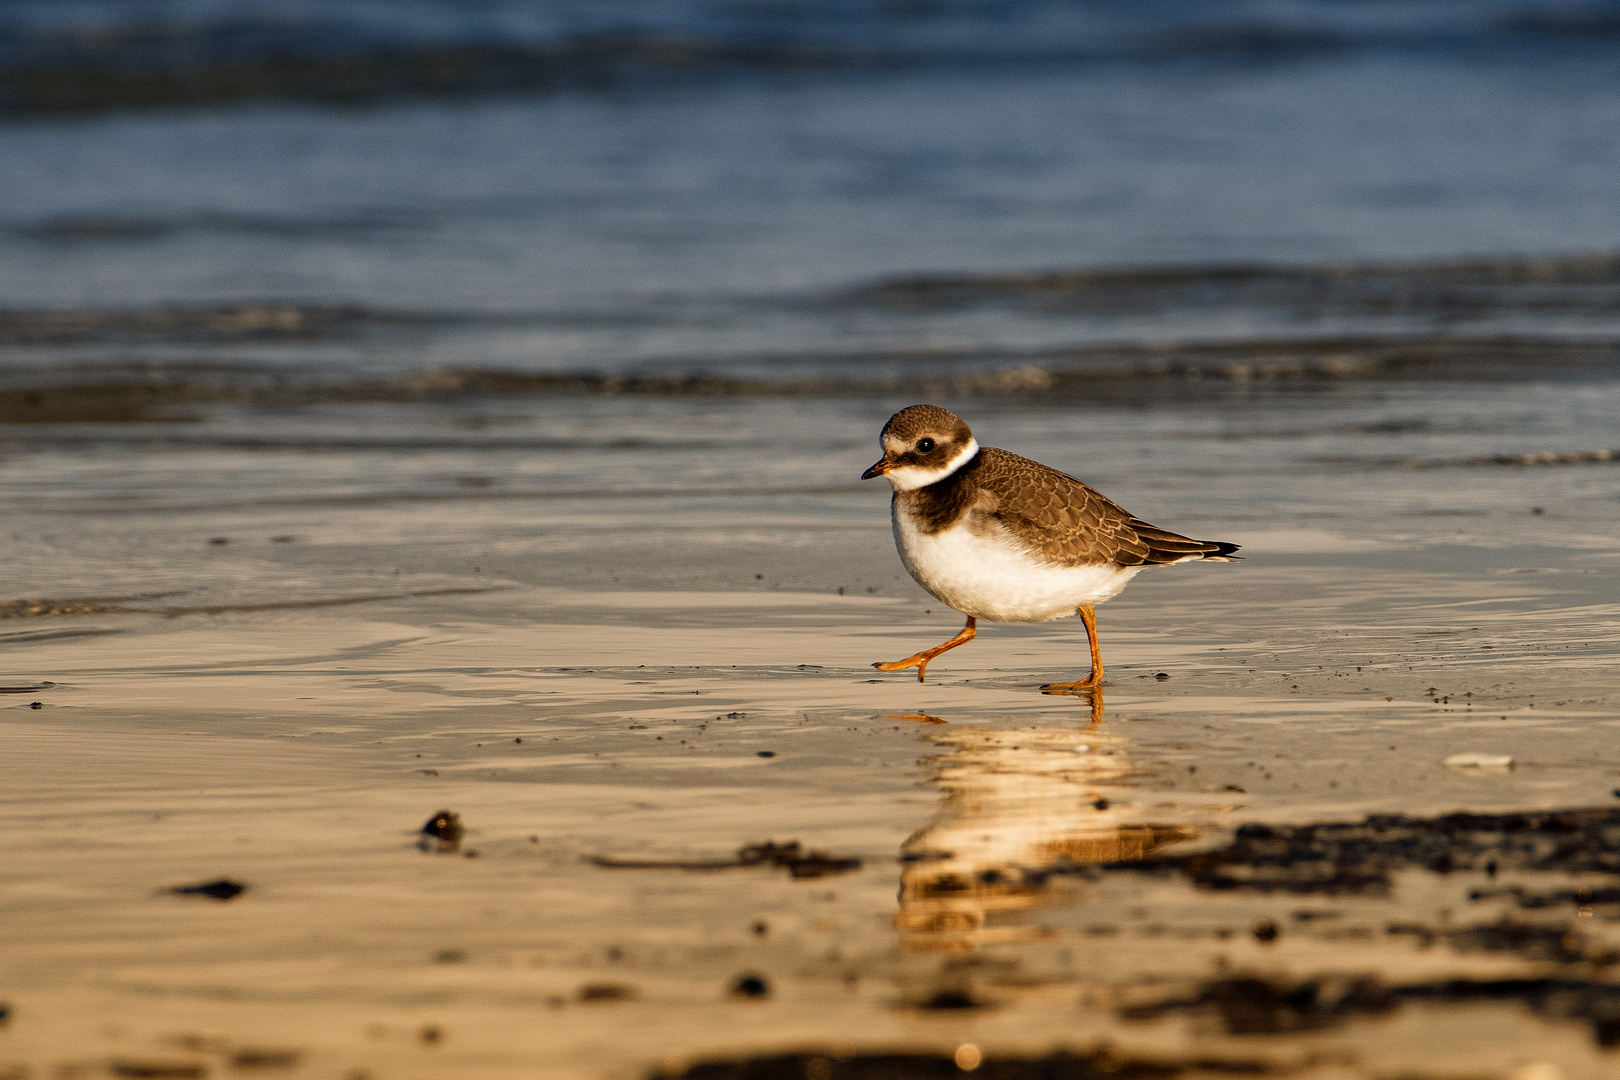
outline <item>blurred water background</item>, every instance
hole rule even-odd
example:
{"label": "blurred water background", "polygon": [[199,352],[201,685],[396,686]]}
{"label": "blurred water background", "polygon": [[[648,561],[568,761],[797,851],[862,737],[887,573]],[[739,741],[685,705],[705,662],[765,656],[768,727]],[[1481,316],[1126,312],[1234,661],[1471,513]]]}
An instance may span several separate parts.
{"label": "blurred water background", "polygon": [[[1166,0],[390,0],[0,0],[0,444],[11,457],[9,494],[25,502],[106,475],[65,454],[143,446],[172,464],[177,448],[215,444],[249,456],[357,441],[400,451],[431,444],[533,455],[643,439],[623,485],[681,483],[733,450],[731,480],[747,480],[787,416],[854,416],[801,431],[794,476],[806,485],[850,479],[814,465],[895,406],[923,398],[1071,417],[1058,426],[1076,437],[1097,409],[1171,410],[1207,437],[1260,422],[1243,409],[1328,410],[1295,435],[1355,434],[1312,455],[1414,460],[1597,454],[1620,444],[1608,412],[1620,325],[1620,5],[1559,0]],[[506,462],[426,468],[398,490],[450,490],[469,472],[496,488],[512,473]],[[672,455],[704,414],[706,455]],[[371,461],[341,467],[363,488],[378,475]],[[570,471],[567,486],[609,482]]]}

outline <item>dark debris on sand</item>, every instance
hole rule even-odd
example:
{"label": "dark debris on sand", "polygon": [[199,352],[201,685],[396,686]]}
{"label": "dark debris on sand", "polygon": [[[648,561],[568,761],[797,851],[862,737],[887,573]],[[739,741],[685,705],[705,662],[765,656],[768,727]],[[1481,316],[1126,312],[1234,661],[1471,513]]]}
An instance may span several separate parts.
{"label": "dark debris on sand", "polygon": [[1375,814],[1358,823],[1334,823],[1297,826],[1250,824],[1240,826],[1228,846],[1211,851],[1108,864],[1101,867],[1052,867],[1052,872],[1094,873],[1123,872],[1184,876],[1202,888],[1309,894],[1386,895],[1394,872],[1417,867],[1441,874],[1457,871],[1496,871],[1620,873],[1620,807],[1497,814],[1458,813],[1435,818]]}
{"label": "dark debris on sand", "polygon": [[171,892],[178,895],[190,895],[201,896],[220,901],[230,901],[248,890],[246,885],[227,878],[221,878],[212,881],[192,885],[172,887]]}
{"label": "dark debris on sand", "polygon": [[[681,1071],[654,1074],[653,1080],[876,1080],[944,1080],[968,1075],[952,1056],[917,1053],[864,1054],[846,1055],[796,1053],[723,1061],[703,1061]],[[985,1057],[972,1071],[973,1080],[1166,1080],[1186,1074],[1261,1077],[1286,1075],[1285,1071],[1255,1060],[1200,1058],[1156,1059],[1134,1058],[1105,1049],[1083,1054],[1060,1053],[1040,1058]]]}
{"label": "dark debris on sand", "polygon": [[1584,1021],[1590,1025],[1595,1042],[1604,1048],[1620,1044],[1620,986],[1578,979],[1532,978],[1482,980],[1457,978],[1403,985],[1387,985],[1372,977],[1349,978],[1326,976],[1295,982],[1276,981],[1250,976],[1217,979],[1199,985],[1190,993],[1120,1009],[1122,1019],[1149,1020],[1179,1011],[1214,1015],[1229,1035],[1276,1035],[1330,1029],[1358,1017],[1374,1017],[1392,1013],[1408,1003],[1459,1004],[1486,1002],[1517,1002],[1546,1019]]}
{"label": "dark debris on sand", "polygon": [[604,856],[594,856],[588,861],[599,867],[611,869],[670,869],[700,871],[711,871],[747,867],[768,866],[788,869],[793,878],[814,878],[853,871],[863,866],[858,857],[836,857],[821,851],[803,849],[798,841],[782,843],[768,842],[744,845],[733,858],[703,860],[645,859]]}

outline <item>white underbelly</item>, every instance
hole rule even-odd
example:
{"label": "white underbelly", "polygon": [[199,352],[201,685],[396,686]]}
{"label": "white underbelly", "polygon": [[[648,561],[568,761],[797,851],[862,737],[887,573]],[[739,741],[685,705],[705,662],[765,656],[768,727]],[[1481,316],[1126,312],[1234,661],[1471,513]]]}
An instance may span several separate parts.
{"label": "white underbelly", "polygon": [[1142,567],[1123,568],[1116,565],[1065,567],[1047,566],[1019,548],[1003,533],[975,533],[964,524],[933,535],[922,533],[897,513],[893,520],[896,543],[905,566],[917,582],[939,600],[966,615],[995,621],[1042,622],[1072,616],[1081,605],[1095,605],[1116,595]]}

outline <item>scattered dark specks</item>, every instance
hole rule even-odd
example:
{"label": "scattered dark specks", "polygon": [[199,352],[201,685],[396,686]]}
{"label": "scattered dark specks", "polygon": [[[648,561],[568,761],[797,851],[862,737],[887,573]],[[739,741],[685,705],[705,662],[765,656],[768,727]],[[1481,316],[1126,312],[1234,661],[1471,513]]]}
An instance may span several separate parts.
{"label": "scattered dark specks", "polygon": [[760,999],[769,996],[770,990],[768,982],[761,976],[754,974],[745,974],[736,978],[732,983],[729,990],[730,996],[741,999]]}
{"label": "scattered dark specks", "polygon": [[44,704],[38,701],[30,702],[29,708],[32,710],[41,710],[44,708]]}
{"label": "scattered dark specks", "polygon": [[1170,678],[1169,674],[1161,671],[1156,673],[1153,677],[1155,680],[1162,681],[1166,680]]}
{"label": "scattered dark specks", "polygon": [[170,891],[179,895],[193,895],[202,896],[221,901],[228,901],[246,892],[247,886],[226,878],[222,878],[213,881],[187,886],[174,886]]}
{"label": "scattered dark specks", "polygon": [[419,1030],[418,1037],[423,1044],[430,1045],[436,1045],[444,1040],[445,1034],[442,1028],[434,1024],[426,1024]]}
{"label": "scattered dark specks", "polygon": [[1263,918],[1255,922],[1252,931],[1254,938],[1261,943],[1272,943],[1279,937],[1279,932],[1275,923],[1268,919]]}
{"label": "scattered dark specks", "polygon": [[209,539],[208,544],[216,546],[222,546],[230,543],[230,538],[221,536],[219,537],[214,537]]}
{"label": "scattered dark specks", "polygon": [[232,1055],[229,1063],[231,1068],[241,1070],[255,1070],[292,1069],[298,1067],[302,1055],[299,1050],[280,1048],[240,1048]]}
{"label": "scattered dark specks", "polygon": [[763,758],[772,758],[776,755],[774,751],[759,751],[756,756]]}
{"label": "scattered dark specks", "polygon": [[636,989],[624,984],[602,983],[593,983],[582,986],[578,992],[578,999],[583,1002],[610,1002],[632,1000],[636,995]]}

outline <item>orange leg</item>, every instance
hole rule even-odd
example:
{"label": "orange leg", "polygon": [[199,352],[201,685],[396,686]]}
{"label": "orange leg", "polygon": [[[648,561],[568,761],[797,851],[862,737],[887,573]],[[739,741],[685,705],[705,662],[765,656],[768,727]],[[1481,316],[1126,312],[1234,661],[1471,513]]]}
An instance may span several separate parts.
{"label": "orange leg", "polygon": [[947,642],[899,661],[875,663],[871,666],[884,671],[893,671],[916,667],[918,671],[918,681],[923,683],[927,664],[934,658],[949,650],[969,642],[976,637],[976,618],[969,616],[964,629]]}
{"label": "orange leg", "polygon": [[1090,604],[1079,607],[1078,612],[1086,629],[1091,650],[1092,668],[1088,678],[1076,682],[1047,684],[1040,687],[1044,693],[1064,693],[1100,687],[1103,680],[1104,668],[1099,643],[1094,610]]}

